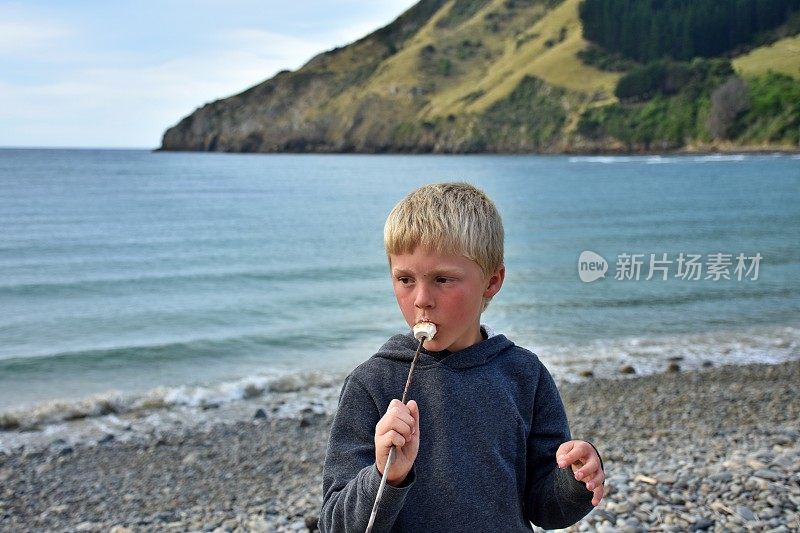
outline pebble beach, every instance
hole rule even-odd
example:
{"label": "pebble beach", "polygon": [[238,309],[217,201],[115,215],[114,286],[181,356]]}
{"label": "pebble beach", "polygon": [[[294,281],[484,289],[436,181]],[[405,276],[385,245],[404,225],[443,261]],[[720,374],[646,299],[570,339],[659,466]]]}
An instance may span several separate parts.
{"label": "pebble beach", "polygon": [[[565,383],[560,386],[574,437],[593,441],[603,454],[607,477],[605,499],[585,519],[565,531],[626,532],[667,531],[752,532],[786,533],[800,530],[800,360],[771,365],[720,366],[686,373],[676,369],[669,373]],[[261,532],[310,531],[321,506],[321,471],[332,413],[316,406],[286,414],[263,398],[263,406],[244,416],[197,425],[185,424],[123,441],[111,435],[89,442],[67,443],[58,438],[44,446],[22,447],[0,455],[0,531],[90,531],[119,533],[145,531]]]}

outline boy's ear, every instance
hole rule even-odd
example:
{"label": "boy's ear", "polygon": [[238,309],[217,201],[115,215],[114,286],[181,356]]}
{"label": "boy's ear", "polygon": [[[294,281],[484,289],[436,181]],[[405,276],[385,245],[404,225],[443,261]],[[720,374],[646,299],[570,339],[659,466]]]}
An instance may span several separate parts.
{"label": "boy's ear", "polygon": [[501,264],[489,278],[488,281],[487,288],[483,294],[483,298],[491,298],[498,293],[502,285],[504,280],[505,272],[505,267]]}

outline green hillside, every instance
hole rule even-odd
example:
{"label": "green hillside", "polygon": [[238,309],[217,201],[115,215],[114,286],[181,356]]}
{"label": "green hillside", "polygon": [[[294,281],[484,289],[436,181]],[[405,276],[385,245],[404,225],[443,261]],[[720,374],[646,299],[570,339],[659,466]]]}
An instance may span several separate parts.
{"label": "green hillside", "polygon": [[[649,75],[658,70],[639,63],[613,60],[587,61],[587,50],[603,58],[607,51],[585,40],[579,11],[581,0],[422,0],[390,24],[349,45],[320,54],[295,72],[286,71],[237,95],[204,105],[165,132],[161,149],[238,152],[488,152],[641,151],[703,146],[773,145],[788,148],[797,145],[800,98],[792,100],[800,73],[799,37],[795,34],[762,46],[752,45],[731,62],[724,58],[716,70],[688,63],[666,66],[668,73],[693,72],[693,85],[673,91],[654,82],[655,89],[637,98],[617,97],[619,85],[641,69]],[[743,82],[729,90],[748,102],[738,102],[734,116],[720,107],[726,92],[713,93],[735,75]],[[765,106],[768,70],[789,74],[777,82],[789,96]],[[776,117],[753,117],[754,109],[767,110]],[[607,68],[611,62],[625,68]],[[760,126],[741,121],[759,121]]]}
{"label": "green hillside", "polygon": [[751,76],[765,74],[770,71],[786,74],[800,81],[800,35],[797,36],[784,38],[771,44],[756,48],[749,53],[743,54],[733,60],[733,64],[737,72],[744,76]]}

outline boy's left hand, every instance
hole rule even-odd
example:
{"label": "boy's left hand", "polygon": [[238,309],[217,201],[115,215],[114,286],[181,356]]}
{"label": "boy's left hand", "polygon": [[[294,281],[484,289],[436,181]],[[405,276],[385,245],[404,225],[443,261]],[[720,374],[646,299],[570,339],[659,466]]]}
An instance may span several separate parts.
{"label": "boy's left hand", "polygon": [[592,505],[597,506],[603,498],[603,483],[605,478],[599,457],[593,446],[587,442],[578,440],[573,440],[561,444],[556,453],[557,464],[561,468],[571,465],[576,480],[584,482],[588,490],[593,491]]}

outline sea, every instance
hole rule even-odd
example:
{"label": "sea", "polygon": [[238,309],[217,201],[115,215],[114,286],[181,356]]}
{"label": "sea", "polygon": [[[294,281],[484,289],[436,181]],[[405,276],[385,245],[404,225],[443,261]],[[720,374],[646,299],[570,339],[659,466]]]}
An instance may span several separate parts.
{"label": "sea", "polygon": [[417,187],[430,182],[465,181],[484,189],[495,202],[505,222],[505,283],[481,321],[535,352],[559,381],[587,381],[589,377],[626,379],[619,369],[628,366],[636,375],[663,372],[672,364],[685,371],[730,364],[771,363],[800,358],[800,156],[781,154],[623,156],[449,155],[260,155],[154,152],[142,150],[0,149],[0,451],[57,438],[62,442],[88,435],[122,438],[140,423],[153,432],[167,420],[192,420],[246,413],[263,404],[284,415],[334,409],[343,377],[393,334],[408,331],[394,299],[382,239],[384,219],[398,200]]}

